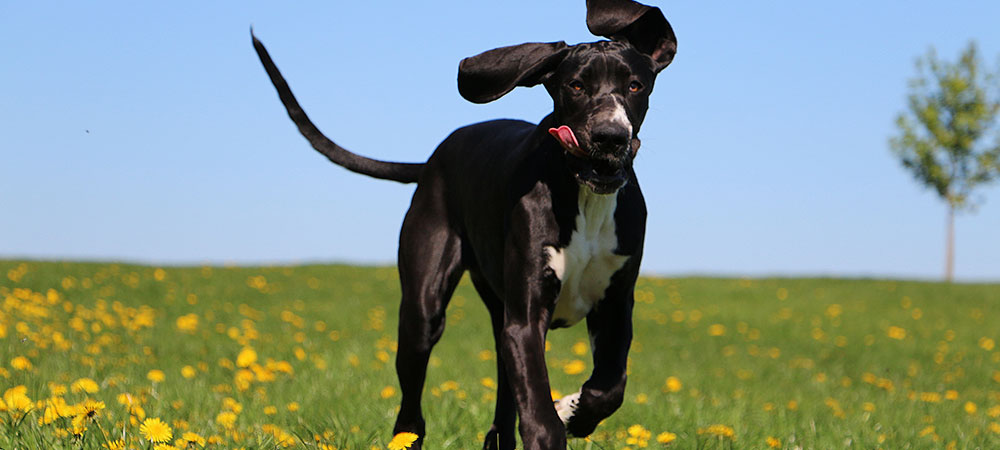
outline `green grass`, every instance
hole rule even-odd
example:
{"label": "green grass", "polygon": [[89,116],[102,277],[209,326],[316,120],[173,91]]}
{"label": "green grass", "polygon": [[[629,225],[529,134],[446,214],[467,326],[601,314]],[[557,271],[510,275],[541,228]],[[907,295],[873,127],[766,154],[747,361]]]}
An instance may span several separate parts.
{"label": "green grass", "polygon": [[[160,418],[172,427],[175,439],[190,431],[215,442],[210,448],[272,448],[280,446],[351,449],[387,448],[399,396],[393,365],[399,281],[395,269],[342,266],[157,268],[137,265],[0,261],[0,391],[23,385],[34,407],[30,413],[12,409],[16,396],[11,390],[0,414],[0,448],[97,448],[124,435],[128,448],[151,448],[118,397],[129,392],[149,418]],[[626,402],[588,441],[571,439],[572,449],[671,448],[767,448],[767,438],[779,439],[781,448],[1000,448],[1000,285],[830,279],[773,279],[643,278],[637,287],[636,325]],[[447,329],[431,360],[424,403],[428,448],[477,449],[492,419],[495,372],[492,339],[485,310],[467,279],[459,288],[448,310]],[[554,391],[575,393],[590,371],[589,354],[576,354],[587,341],[584,326],[552,332],[547,357]],[[41,424],[52,383],[68,387],[84,376],[99,383],[99,392],[60,394],[71,406],[89,397],[106,405],[79,438],[72,435],[72,416]],[[238,354],[251,347],[257,356],[249,385],[238,382]],[[178,328],[178,317],[195,314],[198,327],[187,332]],[[237,409],[236,421],[229,429],[216,419],[221,412]],[[156,383],[146,378],[150,370],[163,370],[166,379]],[[668,447],[655,441],[663,431],[676,434]],[[566,373],[577,359],[587,366],[582,373]],[[183,366],[195,368],[192,379],[182,377]],[[287,362],[293,373],[280,372],[278,361]]]}

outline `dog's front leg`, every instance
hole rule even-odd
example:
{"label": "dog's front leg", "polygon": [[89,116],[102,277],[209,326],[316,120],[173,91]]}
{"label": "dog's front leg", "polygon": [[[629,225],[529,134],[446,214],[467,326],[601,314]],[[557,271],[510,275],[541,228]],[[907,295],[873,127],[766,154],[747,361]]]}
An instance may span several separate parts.
{"label": "dog's front leg", "polygon": [[500,346],[509,384],[520,420],[519,430],[525,450],[549,450],[566,448],[565,428],[553,405],[545,358],[545,338],[559,288],[558,278],[546,274],[547,256],[543,249],[545,244],[552,244],[557,227],[546,195],[538,195],[539,188],[522,198],[511,214],[504,253],[504,318]]}
{"label": "dog's front leg", "polygon": [[569,434],[575,437],[586,437],[592,433],[600,421],[608,417],[620,407],[624,398],[627,374],[627,359],[633,335],[632,318],[635,276],[629,275],[631,263],[615,277],[607,292],[606,298],[593,310],[587,315],[587,326],[593,348],[594,371],[575,397],[566,427]]}

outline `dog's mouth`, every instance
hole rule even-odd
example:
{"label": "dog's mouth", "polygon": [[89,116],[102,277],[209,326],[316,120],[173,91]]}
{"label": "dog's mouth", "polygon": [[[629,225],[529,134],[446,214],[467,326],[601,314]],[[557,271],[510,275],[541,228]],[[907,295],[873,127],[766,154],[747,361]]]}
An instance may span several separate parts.
{"label": "dog's mouth", "polygon": [[628,181],[624,161],[609,155],[605,157],[595,155],[582,149],[572,130],[564,125],[557,128],[549,128],[549,132],[569,154],[567,160],[574,175],[578,182],[590,188],[594,193],[603,195],[612,194],[622,187]]}
{"label": "dog's mouth", "polygon": [[575,176],[579,182],[588,186],[594,193],[603,195],[612,194],[622,187],[626,183],[627,179],[626,173],[624,169],[621,165],[611,161],[601,160],[585,160],[573,158],[582,162],[574,172]]}

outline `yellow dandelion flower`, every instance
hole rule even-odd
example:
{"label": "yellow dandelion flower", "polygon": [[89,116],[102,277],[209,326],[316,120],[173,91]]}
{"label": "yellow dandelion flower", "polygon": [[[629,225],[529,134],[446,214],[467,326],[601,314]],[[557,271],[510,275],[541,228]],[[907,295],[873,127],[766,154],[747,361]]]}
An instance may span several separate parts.
{"label": "yellow dandelion flower", "polygon": [[102,445],[109,450],[125,450],[125,443],[123,439],[119,439],[117,440],[108,442]]}
{"label": "yellow dandelion flower", "polygon": [[196,370],[193,366],[187,365],[185,365],[181,370],[181,374],[183,378],[188,379],[194,378],[196,374]]}
{"label": "yellow dandelion flower", "polygon": [[970,401],[967,401],[964,405],[964,409],[966,413],[971,415],[976,413],[978,408],[976,404]]}
{"label": "yellow dandelion flower", "polygon": [[32,367],[32,363],[26,357],[22,356],[18,356],[14,358],[10,361],[10,366],[16,370],[30,370]]}
{"label": "yellow dandelion flower", "polygon": [[130,406],[137,403],[137,399],[129,393],[121,393],[116,398],[118,403],[124,406]]}
{"label": "yellow dandelion flower", "polygon": [[165,374],[162,370],[156,369],[152,369],[147,374],[147,379],[155,383],[161,382],[165,380]]}
{"label": "yellow dandelion flower", "polygon": [[199,323],[199,318],[196,314],[192,313],[191,314],[183,315],[177,318],[175,325],[178,330],[187,333],[193,333],[197,331]]}
{"label": "yellow dandelion flower", "polygon": [[300,406],[298,402],[293,402],[287,403],[286,407],[289,412],[295,412],[299,410]]}
{"label": "yellow dandelion flower", "polygon": [[714,324],[709,326],[708,331],[709,336],[724,336],[726,333],[726,327],[721,324]]}
{"label": "yellow dandelion flower", "polygon": [[75,436],[82,436],[85,431],[87,430],[85,416],[78,416],[73,419],[71,423],[72,427],[72,434]]}
{"label": "yellow dandelion flower", "polygon": [[273,370],[280,373],[293,374],[294,370],[290,363],[286,361],[276,361],[273,366]]}
{"label": "yellow dandelion flower", "polygon": [[627,430],[628,436],[626,439],[626,444],[640,447],[644,447],[648,446],[648,439],[651,437],[652,433],[641,425],[637,424],[630,426]]}
{"label": "yellow dandelion flower", "polygon": [[403,432],[395,435],[387,446],[389,450],[402,450],[410,448],[415,441],[420,437],[417,434],[409,432]]}
{"label": "yellow dandelion flower", "polygon": [[154,442],[166,442],[170,440],[172,436],[172,429],[158,418],[151,418],[144,420],[140,427],[140,431],[147,440]]}
{"label": "yellow dandelion flower", "polygon": [[770,448],[781,448],[782,445],[780,440],[774,437],[767,437],[765,441],[766,445]]}
{"label": "yellow dandelion flower", "polygon": [[78,411],[80,416],[84,416],[89,419],[95,418],[101,410],[105,409],[105,403],[102,401],[96,401],[88,399],[82,403],[77,406]]}
{"label": "yellow dandelion flower", "polygon": [[243,409],[242,405],[234,399],[230,397],[225,397],[222,402],[224,408],[237,414],[241,413]]}
{"label": "yellow dandelion flower", "polygon": [[940,393],[934,392],[921,392],[919,395],[920,400],[924,402],[933,403],[937,403],[941,401],[942,397]]}
{"label": "yellow dandelion flower", "polygon": [[237,418],[236,413],[229,411],[225,411],[218,414],[215,419],[216,423],[226,429],[231,429],[234,425]]}
{"label": "yellow dandelion flower", "polygon": [[394,387],[392,386],[386,386],[381,390],[380,395],[381,398],[386,399],[390,398],[394,396],[396,391]]}
{"label": "yellow dandelion flower", "polygon": [[0,411],[6,409],[12,411],[20,411],[26,413],[33,409],[34,404],[28,396],[21,395],[9,397],[5,396],[4,400],[0,400]]}
{"label": "yellow dandelion flower", "polygon": [[[39,418],[39,425],[46,425],[52,423],[60,417],[58,413],[58,405],[54,403],[62,399],[57,397],[58,398],[50,399],[45,401],[46,407],[41,418]],[[4,411],[5,407],[3,400],[0,398],[0,411]]]}
{"label": "yellow dandelion flower", "polygon": [[196,445],[200,447],[205,447],[206,443],[206,439],[196,433],[192,432],[185,432],[181,438],[186,447],[187,446]]}
{"label": "yellow dandelion flower", "polygon": [[584,372],[586,368],[586,364],[582,361],[578,359],[574,359],[568,363],[563,366],[563,370],[566,374],[571,375],[576,375]]}
{"label": "yellow dandelion flower", "polygon": [[251,384],[255,377],[253,372],[249,370],[245,369],[240,369],[234,376],[234,380],[233,385],[240,391],[245,391],[250,389]]}
{"label": "yellow dandelion flower", "polygon": [[631,436],[634,437],[647,439],[651,436],[651,432],[643,427],[642,425],[636,424],[631,426],[627,429],[627,433]]}
{"label": "yellow dandelion flower", "polygon": [[74,393],[78,393],[82,392],[89,393],[94,393],[98,392],[99,388],[98,384],[93,380],[89,378],[80,378],[73,382],[70,389]]}
{"label": "yellow dandelion flower", "polygon": [[588,350],[587,344],[583,341],[577,341],[572,347],[572,352],[578,356],[582,356],[586,354]]}
{"label": "yellow dandelion flower", "polygon": [[244,347],[237,356],[236,365],[243,368],[249,367],[257,361],[258,357],[257,353],[253,348],[249,347]]}
{"label": "yellow dandelion flower", "polygon": [[274,406],[265,406],[263,409],[263,413],[266,415],[273,415],[277,413],[277,408]]}
{"label": "yellow dandelion flower", "polygon": [[733,428],[726,425],[720,424],[714,424],[704,428],[698,429],[697,433],[700,435],[709,434],[718,437],[722,438],[735,439],[735,432]]}
{"label": "yellow dandelion flower", "polygon": [[665,386],[665,390],[672,393],[679,392],[682,388],[682,383],[678,377],[671,376],[666,379]]}
{"label": "yellow dandelion flower", "polygon": [[8,389],[3,393],[3,399],[8,400],[15,397],[26,396],[27,394],[27,387],[23,385],[19,385]]}
{"label": "yellow dandelion flower", "polygon": [[675,433],[667,432],[663,432],[657,435],[656,441],[661,444],[669,444],[676,440],[677,436]]}
{"label": "yellow dandelion flower", "polygon": [[133,405],[128,408],[130,416],[130,420],[132,421],[134,425],[146,419],[146,413],[144,409],[139,405]]}
{"label": "yellow dandelion flower", "polygon": [[900,327],[896,326],[890,326],[887,331],[887,336],[893,339],[900,340],[905,339],[907,334],[906,330]]}
{"label": "yellow dandelion flower", "polygon": [[58,418],[70,418],[76,416],[77,410],[74,406],[67,404],[65,400],[60,397],[55,397],[46,401],[48,406],[45,412],[46,420],[50,419],[54,420]]}
{"label": "yellow dandelion flower", "polygon": [[58,397],[64,395],[68,392],[65,385],[52,382],[49,382],[48,385],[50,392],[53,397]]}
{"label": "yellow dandelion flower", "polygon": [[0,411],[20,411],[26,413],[32,410],[34,406],[34,402],[26,395],[28,389],[24,386],[20,385],[6,390],[0,400]]}

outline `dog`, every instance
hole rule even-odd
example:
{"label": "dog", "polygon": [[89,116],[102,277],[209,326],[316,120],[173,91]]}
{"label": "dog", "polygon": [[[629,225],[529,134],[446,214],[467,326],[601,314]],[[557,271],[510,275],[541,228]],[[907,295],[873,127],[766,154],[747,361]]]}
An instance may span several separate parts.
{"label": "dog", "polygon": [[[412,448],[421,448],[426,434],[421,404],[428,359],[445,326],[445,309],[462,275],[467,271],[491,316],[497,356],[498,389],[494,421],[485,438],[484,449],[514,449],[518,429],[525,449],[565,449],[568,436],[585,437],[623,404],[627,358],[632,338],[633,295],[643,250],[647,209],[632,166],[640,144],[638,137],[657,74],[671,63],[676,52],[676,36],[660,9],[627,0],[588,0],[586,22],[591,33],[610,39],[567,46],[565,42],[522,44],[490,50],[461,61],[457,77],[459,94],[473,103],[493,102],[518,86],[544,85],[554,102],[553,112],[536,124],[515,120],[494,120],[460,128],[446,138],[425,163],[383,162],[354,154],[324,137],[305,114],[261,42],[251,33],[253,45],[292,121],[313,147],[333,162],[363,175],[417,185],[399,235],[398,266],[402,295],[400,307],[396,366],[402,398],[393,433],[415,433]],[[593,353],[593,373],[578,392],[553,402],[545,360],[545,340],[548,330],[572,326],[585,318]]]}

